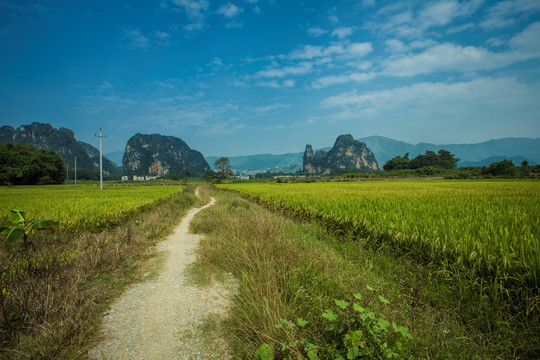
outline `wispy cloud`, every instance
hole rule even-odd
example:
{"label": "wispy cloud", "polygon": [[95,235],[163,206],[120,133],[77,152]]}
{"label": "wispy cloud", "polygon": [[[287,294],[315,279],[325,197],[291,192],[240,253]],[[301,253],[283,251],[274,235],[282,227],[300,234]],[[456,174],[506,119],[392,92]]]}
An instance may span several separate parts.
{"label": "wispy cloud", "polygon": [[142,34],[140,28],[130,27],[120,27],[121,33],[120,40],[124,47],[131,49],[145,49],[149,47],[150,43],[150,39],[146,36]]}
{"label": "wispy cloud", "polygon": [[505,0],[507,1],[502,1],[495,4],[489,8],[486,15],[480,25],[484,28],[488,30],[502,28],[512,25],[518,22],[520,18],[540,11],[540,2],[536,0]]}
{"label": "wispy cloud", "polygon": [[330,33],[334,36],[337,36],[340,40],[352,35],[356,27],[341,27],[336,29]]}
{"label": "wispy cloud", "polygon": [[459,44],[445,43],[435,45],[420,53],[403,56],[396,59],[392,58],[383,62],[383,73],[387,75],[405,77],[444,71],[466,72],[501,68],[516,62],[540,57],[540,46],[538,40],[540,36],[540,22],[532,24],[523,31],[515,35],[508,43],[511,49],[505,52],[493,52],[485,48],[473,46],[463,46]]}
{"label": "wispy cloud", "polygon": [[348,73],[350,74],[338,75],[331,75],[322,77],[318,79],[312,83],[312,88],[319,89],[334,85],[349,83],[362,83],[368,81],[376,77],[375,73]]}

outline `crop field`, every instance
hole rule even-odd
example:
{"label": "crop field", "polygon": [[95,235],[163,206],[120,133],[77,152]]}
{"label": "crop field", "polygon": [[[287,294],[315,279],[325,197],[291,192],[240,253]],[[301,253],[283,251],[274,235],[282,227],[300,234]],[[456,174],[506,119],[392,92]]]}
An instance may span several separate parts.
{"label": "crop field", "polygon": [[516,288],[520,293],[525,289],[529,309],[537,305],[540,282],[540,182],[532,180],[489,181],[412,180],[404,181],[297,183],[286,184],[272,183],[244,183],[219,185],[219,187],[236,191],[266,206],[304,218],[316,220],[331,230],[351,235],[372,244],[388,245],[451,269],[463,270],[491,281],[503,293]]}
{"label": "crop field", "polygon": [[64,232],[87,231],[98,231],[117,224],[144,209],[151,207],[158,202],[181,192],[183,188],[179,186],[129,186],[106,188],[102,191],[95,187],[84,186],[76,187],[66,185],[64,186],[35,186],[13,187],[0,187],[0,225],[8,225],[8,212],[13,209],[25,211],[29,220],[36,219],[56,220],[60,223],[59,230]]}

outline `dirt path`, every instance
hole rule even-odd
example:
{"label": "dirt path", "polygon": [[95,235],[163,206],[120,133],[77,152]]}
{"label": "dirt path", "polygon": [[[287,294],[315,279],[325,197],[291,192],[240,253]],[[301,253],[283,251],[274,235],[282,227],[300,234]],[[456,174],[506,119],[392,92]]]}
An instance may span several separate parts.
{"label": "dirt path", "polygon": [[210,203],[200,208],[191,209],[172,234],[158,245],[158,252],[164,252],[166,261],[157,279],[136,284],[125,292],[111,307],[104,319],[102,330],[104,341],[88,353],[91,359],[229,359],[224,342],[213,337],[207,338],[201,330],[213,315],[224,313],[228,305],[229,289],[218,282],[209,287],[199,288],[186,283],[185,272],[186,266],[197,260],[194,251],[198,246],[199,235],[189,234],[189,225],[196,213],[214,204],[216,200],[212,198]]}

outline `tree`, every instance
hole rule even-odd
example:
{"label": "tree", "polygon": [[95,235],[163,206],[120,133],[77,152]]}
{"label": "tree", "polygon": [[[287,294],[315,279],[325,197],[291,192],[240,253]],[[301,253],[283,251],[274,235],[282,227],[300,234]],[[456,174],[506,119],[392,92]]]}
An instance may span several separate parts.
{"label": "tree", "polygon": [[399,156],[397,156],[390,160],[386,162],[383,166],[383,170],[389,171],[392,170],[399,170],[410,169],[410,159],[408,158],[409,154],[410,153],[406,153],[403,157]]}
{"label": "tree", "polygon": [[52,184],[63,183],[65,176],[64,162],[60,156],[53,151],[48,151],[36,148],[30,145],[26,145],[9,143],[0,144],[0,185],[21,185]]}
{"label": "tree", "polygon": [[234,174],[234,173],[231,167],[229,159],[226,157],[221,157],[215,161],[215,168],[214,172],[216,173],[216,177],[220,179],[226,179],[231,178]]}
{"label": "tree", "polygon": [[487,169],[486,168],[486,173],[495,176],[511,177],[515,177],[517,173],[517,170],[514,164],[511,160],[504,159],[503,161],[491,163]]}

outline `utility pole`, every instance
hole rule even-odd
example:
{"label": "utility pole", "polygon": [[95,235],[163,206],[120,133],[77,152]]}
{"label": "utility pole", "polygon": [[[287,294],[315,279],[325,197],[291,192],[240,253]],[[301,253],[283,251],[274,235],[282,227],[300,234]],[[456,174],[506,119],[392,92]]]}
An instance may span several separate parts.
{"label": "utility pole", "polygon": [[74,175],[75,185],[77,185],[77,158],[75,157],[74,171]]}
{"label": "utility pole", "polygon": [[95,135],[97,137],[99,137],[100,141],[100,190],[103,190],[103,179],[102,160],[102,138],[107,137],[102,135],[102,130],[100,127],[100,131],[99,136]]}

